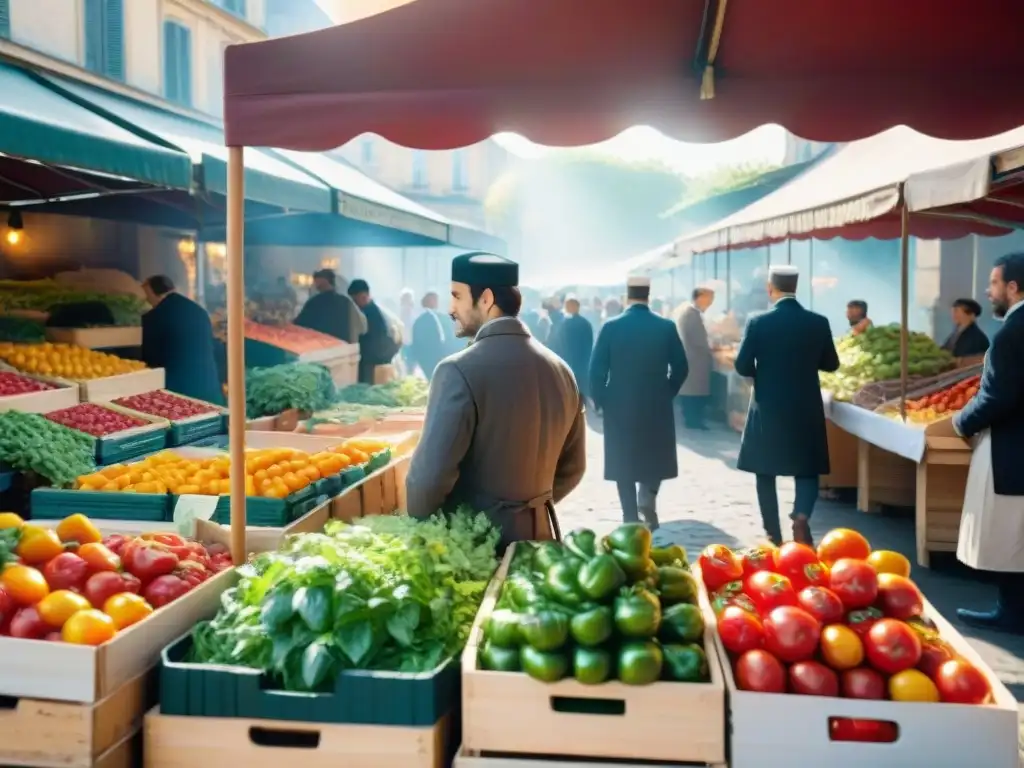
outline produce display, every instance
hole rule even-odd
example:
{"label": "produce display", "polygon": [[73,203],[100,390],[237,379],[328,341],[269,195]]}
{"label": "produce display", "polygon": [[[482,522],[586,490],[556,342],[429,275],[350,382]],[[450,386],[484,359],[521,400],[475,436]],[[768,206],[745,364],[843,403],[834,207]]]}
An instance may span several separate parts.
{"label": "produce display", "polygon": [[323,366],[315,364],[296,363],[260,368],[253,368],[246,371],[246,411],[248,419],[276,415],[290,409],[313,412],[329,407],[335,401],[336,391],[330,372]]}
{"label": "produce display", "polygon": [[102,293],[79,290],[48,279],[35,281],[0,280],[0,311],[7,312],[11,310],[28,310],[48,312],[58,305],[64,304],[88,302],[101,302],[110,309],[117,326],[140,326],[141,316],[148,308],[144,300],[137,296],[121,293]]}
{"label": "produce display", "polygon": [[378,385],[371,385],[360,383],[347,386],[338,393],[338,402],[390,408],[403,408],[422,407],[426,405],[429,388],[429,384],[423,379],[415,377],[407,377]]}
{"label": "produce display", "polygon": [[495,550],[500,534],[483,515],[462,508],[451,515],[421,520],[394,515],[363,518],[350,524],[331,522],[323,532],[291,536],[280,552],[260,554],[240,570],[240,584],[224,594],[218,616],[195,627],[190,662],[240,666],[264,670],[278,686],[291,691],[332,691],[339,671],[355,669],[420,673],[432,670],[462,649],[496,563]]}
{"label": "produce display", "polygon": [[15,344],[5,342],[0,344],[0,358],[14,368],[29,373],[75,380],[88,380],[124,374],[146,369],[141,361],[129,360],[113,355],[81,347],[61,343]]}
{"label": "produce display", "polygon": [[343,346],[347,343],[332,336],[290,324],[274,326],[257,323],[250,320],[245,320],[245,338],[268,344],[298,355],[322,349]]}
{"label": "produce display", "polygon": [[[875,382],[897,379],[900,375],[900,347],[901,331],[898,324],[870,328],[858,336],[845,336],[837,342],[836,347],[840,361],[840,369],[834,373],[824,373],[820,374],[821,388],[832,393],[836,400],[849,401],[866,385]],[[927,335],[917,332],[909,332],[908,367],[910,376],[932,376],[949,369],[954,363],[952,356],[940,347]]]}
{"label": "produce display", "polygon": [[697,586],[681,547],[653,548],[650,529],[639,523],[626,523],[602,539],[586,528],[569,533],[564,542],[519,543],[495,610],[483,626],[484,640],[479,649],[480,666],[487,670],[523,673],[548,684],[569,676],[589,686],[615,679],[630,685],[646,685],[657,681],[700,682],[710,680],[708,662],[703,648],[704,620],[697,603]]}
{"label": "produce display", "polygon": [[206,546],[172,533],[145,534],[137,537],[118,535],[104,536],[86,516],[76,514],[62,520],[54,529],[35,526],[10,513],[0,514],[0,635],[22,639],[46,640],[97,646],[114,638],[118,632],[132,626],[232,565],[227,548],[217,545]]}
{"label": "produce display", "polygon": [[95,471],[95,443],[93,438],[81,432],[58,424],[38,414],[25,413],[13,410],[0,412],[0,462],[18,470],[35,473],[57,487],[69,486],[81,475]]}
{"label": "produce display", "polygon": [[24,343],[40,342],[45,341],[45,329],[42,323],[14,316],[0,316],[0,341]]}
{"label": "produce display", "polygon": [[45,418],[53,422],[98,438],[140,427],[146,426],[150,423],[138,418],[118,412],[94,403],[81,403],[76,405],[45,414]]}
{"label": "produce display", "polygon": [[[921,425],[927,425],[946,418],[959,411],[977,394],[980,384],[980,375],[974,375],[938,392],[913,400],[908,400],[906,404],[906,417],[908,422]],[[899,406],[891,406],[885,411],[885,415],[891,418],[900,419]]]}
{"label": "produce display", "polygon": [[139,412],[166,419],[170,421],[179,421],[200,415],[216,413],[217,409],[212,405],[180,396],[164,390],[157,390],[121,398],[112,401],[117,405]]}
{"label": "produce display", "polygon": [[51,390],[58,388],[48,383],[40,381],[6,371],[0,371],[0,397],[6,397]]}
{"label": "produce display", "polygon": [[779,548],[762,546],[736,553],[722,545],[711,545],[703,551],[698,561],[705,585],[712,595],[718,634],[731,659],[737,687],[746,691],[902,701],[987,704],[992,696],[986,675],[956,653],[923,614],[924,598],[909,577],[910,564],[896,552],[872,551],[865,537],[850,529],[836,529],[827,534],[816,549],[792,541]]}

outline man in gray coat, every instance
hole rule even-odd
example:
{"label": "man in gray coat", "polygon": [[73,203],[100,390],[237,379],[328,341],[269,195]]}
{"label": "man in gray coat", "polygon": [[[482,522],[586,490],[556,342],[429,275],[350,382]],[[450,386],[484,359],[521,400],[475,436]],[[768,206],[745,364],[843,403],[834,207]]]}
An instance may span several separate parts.
{"label": "man in gray coat", "polygon": [[705,415],[706,405],[710,395],[711,378],[713,359],[703,316],[714,300],[714,292],[709,288],[699,287],[694,289],[691,303],[684,308],[677,321],[678,330],[686,355],[688,366],[688,374],[679,392],[685,427],[689,429],[706,430]]}
{"label": "man in gray coat", "polygon": [[661,482],[678,475],[673,400],[687,376],[687,359],[674,323],[653,313],[648,306],[650,279],[632,276],[627,283],[627,309],[620,315],[607,320],[599,332],[590,367],[590,396],[604,419],[605,479],[616,482],[625,522],[637,522],[641,516],[652,530],[657,528],[656,498]]}
{"label": "man in gray coat", "polygon": [[496,255],[475,252],[453,259],[450,313],[456,324],[455,335],[473,340],[468,347],[440,361],[433,375],[422,436],[414,453],[406,481],[408,513],[415,517],[426,517],[440,510],[451,511],[463,504],[485,513],[502,530],[501,549],[513,541],[559,538],[554,506],[578,485],[586,469],[584,406],[572,372],[560,358],[533,338],[518,316],[521,306],[517,264]]}

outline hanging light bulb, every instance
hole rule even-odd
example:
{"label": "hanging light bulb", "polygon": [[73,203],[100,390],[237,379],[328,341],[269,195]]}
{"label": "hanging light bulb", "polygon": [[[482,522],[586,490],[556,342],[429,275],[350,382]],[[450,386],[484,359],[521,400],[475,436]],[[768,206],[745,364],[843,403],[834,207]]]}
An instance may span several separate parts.
{"label": "hanging light bulb", "polygon": [[24,225],[20,211],[15,210],[11,210],[8,217],[5,239],[9,245],[16,246],[22,241]]}

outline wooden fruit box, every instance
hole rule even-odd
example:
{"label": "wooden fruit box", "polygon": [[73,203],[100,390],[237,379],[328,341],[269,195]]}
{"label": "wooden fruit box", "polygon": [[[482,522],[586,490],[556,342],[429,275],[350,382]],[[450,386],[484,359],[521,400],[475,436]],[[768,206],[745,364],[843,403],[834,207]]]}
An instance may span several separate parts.
{"label": "wooden fruit box", "polygon": [[[731,727],[730,764],[735,768],[791,768],[795,766],[828,766],[832,768],[909,768],[913,766],[932,768],[1018,768],[1018,703],[972,647],[926,600],[924,614],[934,622],[942,638],[989,679],[995,702],[987,706],[850,699],[789,694],[770,694],[742,691],[737,688],[728,655],[716,632],[712,634],[721,664],[728,696]],[[834,741],[831,732],[831,722],[838,717],[895,724],[899,737],[891,743]],[[703,598],[701,606],[710,627],[715,620],[710,604]]]}
{"label": "wooden fruit box", "polygon": [[820,488],[825,489],[839,489],[856,488],[858,479],[858,439],[834,423],[830,420],[826,420],[826,428],[830,466],[830,474],[820,477]]}
{"label": "wooden fruit box", "polygon": [[151,391],[165,388],[165,372],[163,368],[146,369],[113,376],[86,380],[76,380],[80,389],[80,397],[83,402],[105,403],[121,397],[140,394]]}
{"label": "wooden fruit box", "polygon": [[[187,444],[208,437],[226,433],[228,409],[220,406],[163,389],[157,391],[213,409],[208,412],[181,419],[171,420],[167,419],[170,427],[168,438],[168,445],[174,447]],[[163,418],[117,404],[110,403],[125,412],[143,418]]]}
{"label": "wooden fruit box", "polygon": [[461,746],[452,763],[452,768],[728,768],[728,764],[724,762],[715,764],[697,763],[663,762],[653,763],[649,761],[639,762],[628,760],[594,759],[582,759],[570,757],[558,757],[535,755],[515,755],[511,754],[480,756],[468,755]]}
{"label": "wooden fruit box", "polygon": [[[511,546],[485,596],[462,656],[463,725],[462,759],[493,754],[566,756],[707,764],[723,764],[726,755],[725,692],[718,649],[712,642],[711,622],[703,637],[712,681],[708,683],[657,682],[646,686],[629,686],[613,680],[593,687],[568,678],[549,685],[535,680],[525,674],[480,670],[477,657],[485,623],[494,609],[516,547]],[[616,714],[585,712],[564,711],[574,703],[610,703]]]}
{"label": "wooden fruit box", "polygon": [[916,480],[915,525],[917,562],[928,568],[931,552],[937,551],[952,552],[956,550],[969,469],[973,453],[971,443],[955,434],[951,417],[928,425],[925,429],[926,446],[924,460],[917,465]]}
{"label": "wooden fruit box", "polygon": [[56,387],[55,389],[33,392],[5,397],[0,397],[0,411],[16,410],[24,412],[41,414],[73,406],[80,402],[78,386],[72,382],[66,382],[35,376],[18,371],[17,374],[26,378],[45,382]]}
{"label": "wooden fruit box", "polygon": [[165,716],[154,709],[146,715],[144,729],[144,765],[148,768],[194,768],[198,765],[234,765],[249,768],[279,768],[283,765],[301,765],[306,768],[442,768],[447,764],[450,725],[448,717],[429,727],[411,727],[288,722],[239,718],[220,718]]}
{"label": "wooden fruit box", "polygon": [[127,327],[61,328],[45,328],[46,341],[57,343],[63,343],[91,349],[103,349],[133,347],[140,347],[142,343],[142,326]]}
{"label": "wooden fruit box", "polygon": [[134,458],[163,449],[166,445],[168,431],[171,423],[163,418],[130,410],[109,402],[93,404],[111,411],[147,422],[146,425],[133,428],[95,438],[95,456],[98,464],[106,465]]}
{"label": "wooden fruit box", "polygon": [[885,450],[862,439],[858,439],[857,452],[857,508],[862,511],[869,512],[877,511],[881,506],[911,507],[915,504],[916,470],[916,463],[908,459]]}
{"label": "wooden fruit box", "polygon": [[[7,766],[28,766],[34,768],[86,768],[106,764],[129,745],[133,736],[140,733],[145,714],[156,702],[156,670],[152,669],[126,682],[103,699],[93,704],[70,703],[43,699],[21,698],[5,704],[0,711],[0,764]],[[116,765],[133,766],[131,760],[116,759]]]}

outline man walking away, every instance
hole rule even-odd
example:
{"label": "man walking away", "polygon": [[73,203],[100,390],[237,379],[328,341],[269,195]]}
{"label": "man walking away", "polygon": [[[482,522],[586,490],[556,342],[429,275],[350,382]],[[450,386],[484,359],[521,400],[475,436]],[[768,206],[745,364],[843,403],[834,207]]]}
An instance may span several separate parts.
{"label": "man walking away", "polygon": [[677,321],[678,330],[687,359],[689,370],[688,375],[679,392],[685,425],[688,429],[707,430],[705,422],[706,405],[710,395],[711,378],[713,359],[703,315],[714,301],[714,292],[708,288],[699,287],[693,290],[691,303],[682,310]]}
{"label": "man walking away", "polygon": [[673,400],[687,376],[687,359],[674,323],[653,314],[649,307],[650,279],[642,277],[630,277],[627,284],[627,309],[622,314],[607,320],[599,332],[590,367],[590,394],[597,410],[604,418],[605,479],[616,482],[625,522],[637,522],[641,515],[652,531],[658,527],[656,498],[662,481],[676,477],[678,472],[673,411]]}
{"label": "man walking away", "polygon": [[586,397],[589,388],[588,383],[590,362],[594,343],[593,327],[580,313],[580,304],[576,296],[570,295],[565,300],[565,319],[561,326],[561,344],[560,354],[573,372],[582,395]]}
{"label": "man walking away", "polygon": [[454,332],[451,320],[438,311],[438,294],[431,291],[424,294],[422,301],[422,310],[412,326],[411,365],[418,365],[422,370],[428,382],[432,379],[436,367],[451,349]]}
{"label": "man walking away", "polygon": [[389,323],[381,309],[371,297],[368,283],[360,278],[351,282],[348,288],[348,294],[366,317],[367,325],[366,331],[359,337],[360,359],[358,370],[360,383],[374,384],[374,370],[377,365],[389,365],[399,350],[400,344],[394,340]]}
{"label": "man walking away", "polygon": [[755,473],[758,501],[766,534],[776,545],[782,542],[776,476],[795,477],[795,500],[792,518],[794,540],[809,545],[813,544],[809,523],[818,496],[819,476],[830,472],[825,419],[819,384],[819,371],[834,372],[839,368],[839,362],[827,319],[802,307],[795,297],[799,270],[790,266],[774,266],[769,270],[768,293],[772,309],[750,317],[735,362],[737,374],[753,379],[753,389],[737,463],[738,470]]}
{"label": "man walking away", "polygon": [[357,343],[361,334],[365,333],[367,326],[366,318],[349,296],[338,293],[336,289],[337,277],[332,269],[322,269],[313,273],[314,293],[307,301],[294,321],[295,325],[317,331],[332,336],[348,343]]}

